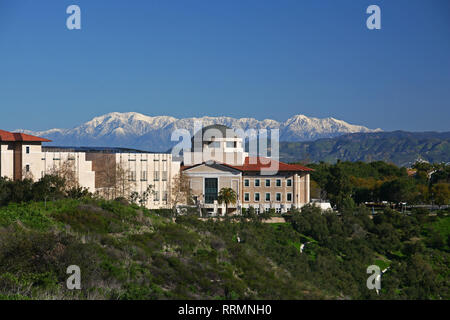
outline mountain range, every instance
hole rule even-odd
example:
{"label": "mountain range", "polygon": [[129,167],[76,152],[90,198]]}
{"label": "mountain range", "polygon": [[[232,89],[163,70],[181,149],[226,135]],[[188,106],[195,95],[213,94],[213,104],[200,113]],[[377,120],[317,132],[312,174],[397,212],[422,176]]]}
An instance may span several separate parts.
{"label": "mountain range", "polygon": [[166,152],[172,148],[177,142],[171,141],[171,134],[176,129],[186,129],[193,133],[195,121],[201,121],[203,126],[214,124],[222,124],[235,129],[271,129],[278,128],[280,132],[280,157],[282,161],[291,162],[316,162],[320,161],[333,162],[339,159],[345,161],[374,161],[379,160],[391,162],[401,166],[407,166],[420,159],[432,162],[450,162],[450,132],[406,132],[402,131],[384,132],[380,129],[370,129],[363,126],[350,124],[344,121],[331,118],[316,118],[303,115],[296,115],[283,122],[270,119],[260,120],[252,118],[213,117],[191,118],[178,119],[170,116],[149,116],[134,112],[123,113],[113,112],[95,118],[71,129],[53,129],[42,131],[16,130],[23,132],[47,138],[54,141],[46,145],[68,146],[105,147],[116,147],[131,148],[149,151]]}
{"label": "mountain range", "polygon": [[203,126],[214,124],[220,124],[228,126],[234,129],[271,129],[278,128],[280,132],[280,141],[309,141],[322,138],[330,138],[339,136],[343,134],[360,132],[365,133],[383,131],[379,129],[370,129],[363,126],[350,124],[344,121],[332,118],[316,118],[303,115],[296,115],[283,122],[279,122],[271,119],[259,120],[252,118],[213,117],[191,118],[178,119],[170,116],[149,116],[134,112],[123,113],[113,112],[95,118],[71,129],[53,129],[42,131],[16,130],[26,133],[44,137],[52,140],[51,145],[68,146],[126,147],[159,152],[168,150],[177,143],[171,141],[171,134],[176,129],[188,129],[192,134],[195,121],[201,121]]}
{"label": "mountain range", "polygon": [[419,160],[426,161],[433,163],[450,162],[450,132],[415,132],[396,131],[392,132],[360,133],[347,134],[337,137],[326,139],[319,139],[315,141],[301,142],[280,142],[280,159],[287,162],[294,162],[301,161],[306,163],[323,161],[332,163],[338,160],[347,161],[363,161],[368,162],[380,160],[407,167]]}

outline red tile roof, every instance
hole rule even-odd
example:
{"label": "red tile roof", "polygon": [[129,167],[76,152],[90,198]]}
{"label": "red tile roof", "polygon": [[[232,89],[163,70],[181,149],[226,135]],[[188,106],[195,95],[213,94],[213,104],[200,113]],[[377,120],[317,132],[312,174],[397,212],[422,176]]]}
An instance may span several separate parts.
{"label": "red tile roof", "polygon": [[[245,172],[257,172],[263,170],[272,170],[281,172],[296,171],[315,171],[312,169],[301,165],[295,164],[289,164],[282,162],[277,161],[272,159],[260,157],[246,157],[244,164],[240,166],[221,163],[221,164],[240,171]],[[190,168],[194,166],[181,166],[181,171],[182,171]]]}
{"label": "red tile roof", "polygon": [[51,140],[30,135],[22,133],[14,133],[2,130],[0,130],[0,141],[11,142],[16,142],[20,141],[25,142],[51,142]]}
{"label": "red tile roof", "polygon": [[230,166],[241,171],[247,171],[251,172],[255,171],[259,171],[262,169],[270,169],[284,172],[289,171],[313,171],[313,169],[301,165],[295,164],[289,164],[271,159],[267,158],[259,157],[246,157],[243,166]]}

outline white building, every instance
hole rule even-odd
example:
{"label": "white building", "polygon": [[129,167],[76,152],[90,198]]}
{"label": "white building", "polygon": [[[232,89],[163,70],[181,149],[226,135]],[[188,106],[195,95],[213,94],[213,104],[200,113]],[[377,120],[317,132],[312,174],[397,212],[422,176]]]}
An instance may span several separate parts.
{"label": "white building", "polygon": [[222,125],[211,125],[199,130],[194,137],[191,150],[184,153],[184,160],[181,169],[189,178],[192,192],[202,207],[213,215],[225,215],[226,205],[218,202],[218,194],[222,188],[232,188],[237,196],[237,202],[228,205],[228,213],[239,213],[242,208],[248,209],[253,206],[256,213],[272,211],[279,213],[284,213],[294,208],[299,208],[310,202],[310,185],[309,174],[312,169],[299,165],[287,164],[274,159],[258,157],[250,157],[244,150],[244,140],[236,135],[232,129]]}
{"label": "white building", "polygon": [[250,157],[244,150],[244,140],[236,135],[232,129],[221,125],[212,125],[204,128],[196,133],[192,141],[191,150],[184,150],[182,163],[172,160],[172,154],[164,153],[152,153],[120,148],[93,148],[43,147],[42,143],[50,140],[20,133],[13,133],[0,130],[0,176],[19,181],[25,177],[36,180],[70,162],[79,185],[86,188],[91,192],[97,192],[113,199],[117,197],[117,180],[118,172],[126,172],[127,195],[134,191],[142,195],[151,184],[153,193],[147,200],[147,208],[170,208],[170,204],[172,184],[175,177],[181,172],[188,177],[192,195],[200,206],[212,214],[225,214],[225,204],[219,203],[218,194],[222,188],[231,188],[237,194],[236,202],[228,205],[229,213],[239,213],[241,209],[253,207],[257,213],[264,211],[286,212],[294,208],[299,208],[310,202],[310,185],[309,176],[311,169],[300,165],[288,164],[268,158]]}
{"label": "white building", "polygon": [[113,176],[118,165],[126,172],[130,192],[136,192],[140,194],[147,190],[148,186],[152,186],[153,194],[148,198],[147,207],[152,208],[166,208],[170,206],[170,193],[172,180],[180,172],[180,162],[172,160],[172,155],[165,153],[151,153],[134,150],[115,148],[78,148],[50,147],[42,146],[42,142],[50,142],[50,140],[21,133],[13,133],[0,130],[0,176],[15,180],[20,180],[26,177],[35,181],[59,168],[65,163],[69,163],[73,169],[79,185],[86,188],[91,192],[103,192],[112,186],[107,176],[110,172]]}

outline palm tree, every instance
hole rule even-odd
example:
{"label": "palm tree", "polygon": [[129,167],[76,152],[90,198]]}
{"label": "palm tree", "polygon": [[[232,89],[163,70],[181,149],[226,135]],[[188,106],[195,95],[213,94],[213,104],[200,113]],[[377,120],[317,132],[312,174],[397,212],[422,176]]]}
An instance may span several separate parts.
{"label": "palm tree", "polygon": [[219,193],[218,196],[218,201],[221,205],[221,203],[225,203],[226,209],[225,213],[227,216],[228,212],[228,204],[234,204],[236,203],[237,195],[235,191],[231,188],[222,188]]}

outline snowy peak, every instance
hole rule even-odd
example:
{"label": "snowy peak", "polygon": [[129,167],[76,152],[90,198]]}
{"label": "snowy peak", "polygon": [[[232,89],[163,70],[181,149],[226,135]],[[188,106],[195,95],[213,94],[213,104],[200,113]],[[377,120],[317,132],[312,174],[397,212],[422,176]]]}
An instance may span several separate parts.
{"label": "snowy peak", "polygon": [[284,141],[299,141],[312,140],[325,137],[334,137],[342,134],[362,132],[366,133],[371,132],[376,132],[383,131],[380,129],[369,129],[363,126],[350,124],[342,120],[335,119],[331,117],[321,119],[319,118],[309,117],[300,114],[292,117],[283,123],[284,131],[282,137]]}
{"label": "snowy peak", "polygon": [[305,141],[333,137],[348,133],[383,131],[379,129],[372,130],[363,126],[350,124],[344,121],[331,118],[320,119],[299,114],[295,115],[284,122],[280,122],[270,119],[258,120],[254,118],[213,117],[207,116],[199,118],[187,118],[179,119],[169,116],[150,116],[135,112],[120,113],[113,112],[93,118],[93,119],[72,129],[52,129],[44,131],[34,132],[26,130],[17,130],[28,133],[52,139],[54,145],[87,146],[107,146],[126,147],[157,151],[167,151],[174,143],[169,140],[174,129],[186,129],[192,132],[196,121],[201,121],[203,126],[214,124],[221,124],[237,129],[280,129],[280,141]]}

